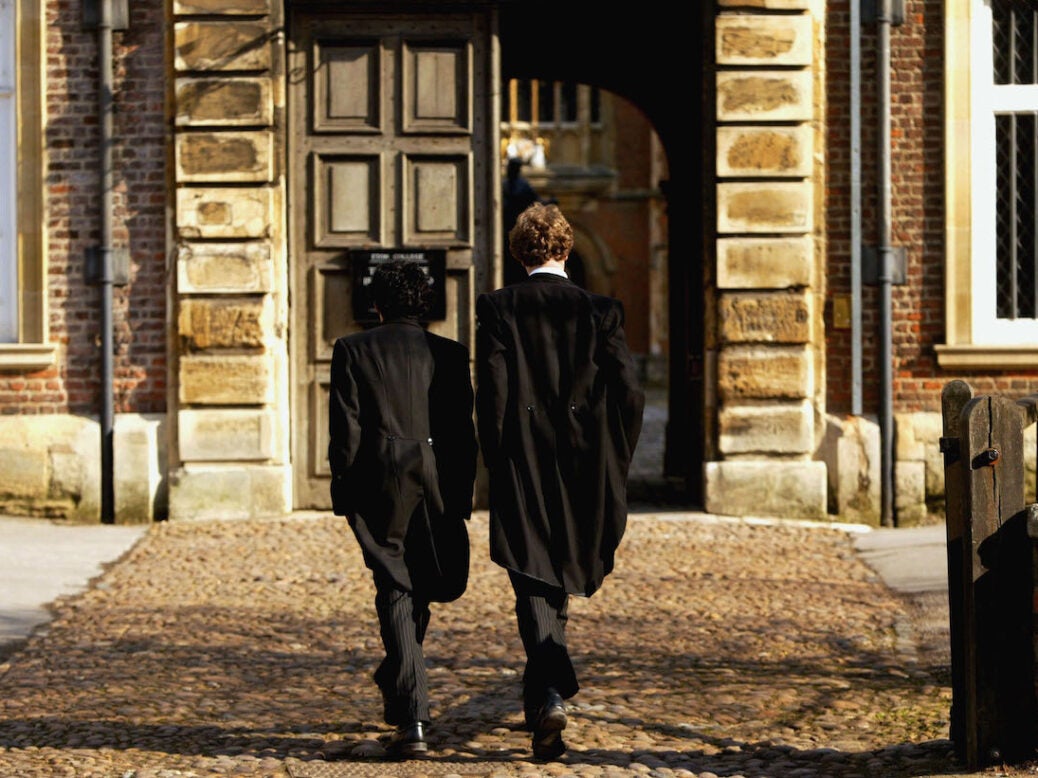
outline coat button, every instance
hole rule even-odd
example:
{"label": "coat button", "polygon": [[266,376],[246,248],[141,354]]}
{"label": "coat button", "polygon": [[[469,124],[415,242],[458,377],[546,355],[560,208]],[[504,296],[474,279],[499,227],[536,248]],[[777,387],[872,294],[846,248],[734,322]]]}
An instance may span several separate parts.
{"label": "coat button", "polygon": [[527,409],[528,412],[532,412],[534,409],[535,408],[531,405],[527,405],[526,409]]}
{"label": "coat button", "polygon": [[427,440],[427,442],[430,446],[433,445],[433,440],[430,436]]}
{"label": "coat button", "polygon": [[575,403],[570,405],[570,409],[572,412],[576,412],[577,408],[576,404]]}

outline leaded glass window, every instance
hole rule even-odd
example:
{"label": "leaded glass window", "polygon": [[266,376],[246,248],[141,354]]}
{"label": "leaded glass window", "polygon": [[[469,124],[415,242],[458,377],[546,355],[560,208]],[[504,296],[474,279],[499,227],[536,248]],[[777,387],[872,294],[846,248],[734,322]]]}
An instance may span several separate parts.
{"label": "leaded glass window", "polygon": [[[1022,111],[1018,102],[995,110],[995,219],[996,259],[995,300],[996,316],[1000,319],[1038,319],[1038,275],[1036,271],[1036,222],[1038,218],[1038,170],[1035,162],[1038,151],[1038,124],[1036,120],[1037,105]],[[991,0],[993,91],[1038,83],[1038,14],[1035,3],[1022,0]]]}

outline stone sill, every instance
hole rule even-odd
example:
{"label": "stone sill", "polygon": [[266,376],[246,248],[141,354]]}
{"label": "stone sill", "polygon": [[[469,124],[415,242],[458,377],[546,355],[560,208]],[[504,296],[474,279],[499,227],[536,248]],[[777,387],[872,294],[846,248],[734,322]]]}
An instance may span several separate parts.
{"label": "stone sill", "polygon": [[1038,345],[1000,346],[965,344],[937,345],[935,349],[939,367],[951,369],[987,369],[1032,370],[1038,367]]}
{"label": "stone sill", "polygon": [[0,371],[17,371],[30,372],[45,369],[53,366],[56,361],[57,345],[48,343],[44,344],[24,343],[0,343]]}

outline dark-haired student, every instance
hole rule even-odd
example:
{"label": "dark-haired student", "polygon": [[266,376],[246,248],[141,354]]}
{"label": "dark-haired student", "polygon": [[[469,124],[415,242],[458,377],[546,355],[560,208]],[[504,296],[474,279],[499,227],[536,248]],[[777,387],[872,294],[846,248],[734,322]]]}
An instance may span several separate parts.
{"label": "dark-haired student", "polygon": [[376,269],[369,288],[381,322],[371,329],[339,338],[334,345],[330,377],[328,458],[332,475],[331,492],[334,513],[346,516],[375,582],[375,603],[385,655],[373,677],[382,695],[385,722],[395,728],[385,744],[391,758],[419,757],[428,751],[427,731],[431,718],[423,642],[430,617],[430,603],[456,600],[466,589],[469,566],[469,542],[465,521],[471,514],[477,450],[473,418],[473,396],[468,349],[458,342],[427,332],[420,322],[429,305],[430,289],[426,273],[415,262],[390,262]]}

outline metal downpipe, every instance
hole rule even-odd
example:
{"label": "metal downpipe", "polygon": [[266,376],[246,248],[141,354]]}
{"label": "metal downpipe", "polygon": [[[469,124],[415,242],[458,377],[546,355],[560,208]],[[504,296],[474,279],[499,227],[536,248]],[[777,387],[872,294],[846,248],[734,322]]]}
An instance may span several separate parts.
{"label": "metal downpipe", "polygon": [[879,8],[877,39],[878,101],[879,120],[878,137],[878,277],[880,301],[879,323],[881,478],[881,524],[887,527],[894,527],[893,494],[893,400],[892,307],[893,249],[891,245],[891,205],[892,195],[891,150],[891,97],[890,38],[892,22],[891,0],[881,0]]}
{"label": "metal downpipe", "polygon": [[855,416],[863,416],[862,304],[862,240],[861,136],[861,3],[851,1],[850,8],[850,199],[851,342],[851,413]]}
{"label": "metal downpipe", "polygon": [[112,232],[114,175],[113,170],[113,48],[112,9],[110,0],[99,0],[100,17],[98,27],[99,69],[99,95],[101,190],[100,241],[101,349],[101,397],[100,420],[101,446],[101,523],[115,523],[114,490],[114,379],[113,356],[114,349]]}

